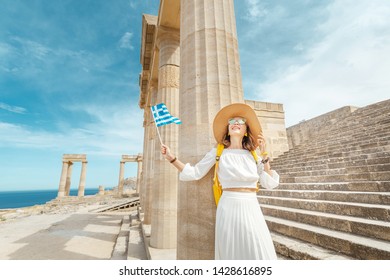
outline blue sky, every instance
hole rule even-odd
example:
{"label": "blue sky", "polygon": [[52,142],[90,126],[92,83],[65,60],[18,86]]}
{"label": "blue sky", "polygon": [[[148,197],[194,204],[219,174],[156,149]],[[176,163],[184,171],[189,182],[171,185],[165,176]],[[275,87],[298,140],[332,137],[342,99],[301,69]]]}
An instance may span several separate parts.
{"label": "blue sky", "polygon": [[[94,0],[1,0],[0,19],[0,190],[33,189],[58,189],[62,155],[66,153],[86,153],[88,159],[87,188],[96,188],[100,185],[111,187],[117,184],[121,154],[137,154],[142,152],[143,126],[143,113],[138,106],[139,93],[138,76],[141,70],[139,55],[142,13],[157,15],[159,0],[116,0],[112,1]],[[303,0],[285,1],[235,0],[235,7],[243,85],[246,99],[280,103],[284,105],[287,126],[346,105],[363,106],[390,98],[390,17],[390,1],[381,0],[335,1]],[[81,165],[76,163],[73,172],[72,188],[77,188]],[[136,164],[127,163],[125,177],[136,176]]]}

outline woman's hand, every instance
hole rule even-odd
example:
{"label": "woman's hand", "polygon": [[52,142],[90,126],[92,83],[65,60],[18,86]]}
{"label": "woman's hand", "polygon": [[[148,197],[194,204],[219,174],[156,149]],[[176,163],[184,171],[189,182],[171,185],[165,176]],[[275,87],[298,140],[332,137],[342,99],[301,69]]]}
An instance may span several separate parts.
{"label": "woman's hand", "polygon": [[266,153],[266,146],[265,137],[264,139],[263,135],[260,134],[260,136],[259,134],[257,140],[261,155],[262,154]]}
{"label": "woman's hand", "polygon": [[170,148],[167,146],[163,144],[161,146],[161,153],[166,159],[170,161],[175,158],[171,153]]}

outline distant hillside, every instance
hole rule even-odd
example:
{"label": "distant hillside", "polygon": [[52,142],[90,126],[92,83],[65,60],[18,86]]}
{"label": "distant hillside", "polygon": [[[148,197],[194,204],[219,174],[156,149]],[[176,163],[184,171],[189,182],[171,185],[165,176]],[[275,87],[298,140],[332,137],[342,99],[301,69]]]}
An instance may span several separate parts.
{"label": "distant hillside", "polygon": [[137,178],[135,177],[131,177],[124,179],[124,189],[130,189],[135,190],[136,188]]}

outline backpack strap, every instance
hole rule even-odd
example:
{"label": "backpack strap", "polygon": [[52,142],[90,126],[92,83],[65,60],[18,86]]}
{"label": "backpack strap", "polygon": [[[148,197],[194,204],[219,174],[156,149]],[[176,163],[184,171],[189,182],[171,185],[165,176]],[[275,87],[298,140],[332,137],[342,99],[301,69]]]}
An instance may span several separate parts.
{"label": "backpack strap", "polygon": [[256,150],[252,150],[251,153],[257,165],[258,161],[258,156],[256,152],[254,151]]}
{"label": "backpack strap", "polygon": [[219,200],[222,194],[222,188],[219,182],[218,178],[217,173],[219,162],[219,160],[224,148],[224,145],[222,144],[218,144],[217,149],[216,157],[216,161],[214,169],[214,176],[213,181],[214,181],[213,185],[213,189],[214,197],[216,205],[218,205]]}
{"label": "backpack strap", "polygon": [[[258,160],[258,156],[256,152],[254,151],[256,150],[252,150],[251,153],[256,163],[257,166]],[[257,182],[257,193],[260,189],[259,182]]]}

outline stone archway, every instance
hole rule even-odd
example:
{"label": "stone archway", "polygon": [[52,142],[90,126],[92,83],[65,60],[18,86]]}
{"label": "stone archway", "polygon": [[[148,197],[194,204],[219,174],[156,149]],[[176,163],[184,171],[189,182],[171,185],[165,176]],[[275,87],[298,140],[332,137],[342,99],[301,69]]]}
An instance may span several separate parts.
{"label": "stone archway", "polygon": [[140,182],[142,167],[142,154],[137,154],[139,155],[122,155],[122,158],[120,162],[120,168],[118,186],[118,196],[122,196],[123,194],[124,171],[124,166],[126,162],[136,162],[138,163],[137,170],[137,183],[136,190],[138,194],[139,192]]}
{"label": "stone archway", "polygon": [[62,171],[60,180],[58,193],[57,197],[69,196],[72,172],[73,162],[82,162],[82,166],[79,185],[78,190],[78,197],[84,196],[85,187],[86,171],[87,162],[85,154],[64,154],[62,162],[63,162]]}

